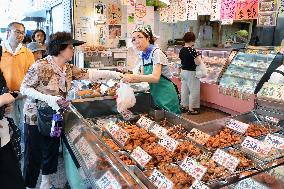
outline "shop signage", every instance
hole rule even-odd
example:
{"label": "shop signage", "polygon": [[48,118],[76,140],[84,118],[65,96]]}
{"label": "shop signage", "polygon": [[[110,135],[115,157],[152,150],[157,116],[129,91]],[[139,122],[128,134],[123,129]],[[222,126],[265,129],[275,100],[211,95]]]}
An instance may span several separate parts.
{"label": "shop signage", "polygon": [[74,142],[75,139],[80,135],[81,131],[80,130],[82,127],[82,125],[75,125],[71,130],[68,135],[72,142]]}
{"label": "shop signage", "polygon": [[178,142],[174,139],[166,135],[164,135],[164,137],[160,139],[158,143],[162,146],[166,148],[168,150],[172,152],[175,151],[176,147],[178,146]]}
{"label": "shop signage", "polygon": [[258,13],[258,0],[239,0],[237,1],[236,14],[236,18],[234,19],[238,20],[255,19],[257,19]]}
{"label": "shop signage", "polygon": [[264,97],[275,100],[284,101],[284,95],[283,90],[284,92],[284,85],[271,83],[266,82],[266,84],[265,82],[262,88],[258,94],[258,96]]}
{"label": "shop signage", "polygon": [[271,144],[273,147],[284,150],[284,138],[271,134],[268,134],[265,138],[265,142]]}
{"label": "shop signage", "polygon": [[212,159],[220,165],[221,165],[232,172],[234,172],[240,161],[239,159],[227,153],[220,149],[217,149],[214,154],[213,153]]}
{"label": "shop signage", "polygon": [[142,18],[146,16],[146,6],[142,4],[136,4],[135,7],[135,16],[138,18]]}
{"label": "shop signage", "polygon": [[163,138],[167,133],[167,129],[166,129],[162,127],[157,124],[154,124],[150,129],[149,131],[153,133],[159,138]]}
{"label": "shop signage", "polygon": [[234,188],[237,189],[268,189],[267,187],[261,184],[250,178],[248,178],[239,182],[238,183]]}
{"label": "shop signage", "polygon": [[136,123],[138,126],[143,128],[147,130],[148,132],[150,128],[154,123],[155,122],[150,119],[144,116],[141,116],[140,118]]}
{"label": "shop signage", "polygon": [[208,187],[204,184],[198,180],[195,180],[193,184],[191,185],[189,189],[209,189],[209,187]]}
{"label": "shop signage", "polygon": [[182,170],[183,170],[190,175],[195,178],[199,180],[201,180],[204,174],[206,173],[207,169],[207,168],[202,165],[201,164],[197,162],[193,159],[189,157],[188,157],[185,159],[184,160],[180,166]]}
{"label": "shop signage", "polygon": [[210,135],[199,130],[195,128],[193,128],[188,134],[187,136],[189,136],[187,137],[202,145],[204,145],[207,141],[209,139]]}
{"label": "shop signage", "polygon": [[114,4],[109,4],[108,9],[108,21],[110,25],[114,25],[121,24],[122,16],[121,9],[118,5]]}
{"label": "shop signage", "polygon": [[98,158],[96,154],[94,152],[92,148],[88,143],[85,138],[80,138],[76,144],[75,142],[75,146],[79,152],[85,164],[88,169],[91,169],[96,162]]}
{"label": "shop signage", "polygon": [[118,142],[123,146],[124,146],[126,142],[130,137],[128,133],[128,132],[121,128],[119,126],[112,122],[111,122],[105,127],[106,129],[116,140]]}
{"label": "shop signage", "polygon": [[221,0],[212,0],[211,3],[211,12],[210,21],[222,20],[221,19]]}
{"label": "shop signage", "polygon": [[158,170],[154,169],[154,170],[150,177],[149,178],[149,179],[157,188],[162,189],[169,189],[173,188],[173,183],[160,172]]}
{"label": "shop signage", "polygon": [[111,173],[110,171],[107,171],[101,178],[96,181],[96,183],[98,187],[98,188],[103,189],[119,189],[123,188],[121,186],[115,178]]}
{"label": "shop signage", "polygon": [[226,124],[226,128],[227,127],[238,132],[243,134],[244,133],[245,133],[249,126],[249,124],[244,123],[234,119],[230,119],[228,123]]}
{"label": "shop signage", "polygon": [[266,156],[270,151],[272,146],[271,145],[267,145],[267,144],[260,141],[251,137],[247,136],[241,145],[242,147],[247,149],[261,156]]}
{"label": "shop signage", "polygon": [[235,15],[237,3],[237,0],[222,0],[221,3],[221,20],[228,19],[235,19]]}
{"label": "shop signage", "polygon": [[131,154],[131,158],[132,156],[136,161],[137,163],[143,167],[150,161],[152,157],[140,147],[139,146],[135,148]]}
{"label": "shop signage", "polygon": [[[196,5],[197,0],[187,0],[186,6],[186,10],[187,20],[197,20],[197,16],[198,18],[197,14]],[[171,15],[171,12],[170,13]]]}

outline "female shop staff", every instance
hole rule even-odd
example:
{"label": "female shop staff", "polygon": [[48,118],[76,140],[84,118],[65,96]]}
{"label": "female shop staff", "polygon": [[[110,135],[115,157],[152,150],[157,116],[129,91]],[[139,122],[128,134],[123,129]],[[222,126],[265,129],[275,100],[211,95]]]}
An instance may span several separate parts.
{"label": "female shop staff", "polygon": [[[47,136],[40,132],[38,128],[43,126],[38,123],[37,119],[39,108],[44,109],[44,113],[52,117],[53,112],[49,110],[51,108],[57,112],[60,108],[60,104],[66,104],[66,96],[71,87],[71,83],[73,79],[84,79],[97,80],[101,78],[111,79],[112,78],[121,78],[123,74],[113,71],[89,69],[88,71],[67,63],[72,60],[74,52],[74,47],[83,44],[84,42],[73,39],[71,34],[66,32],[58,32],[51,35],[47,46],[48,56],[35,62],[28,71],[21,85],[21,93],[27,95],[28,99],[26,100],[24,108],[25,122],[25,141],[24,164],[23,173],[25,184],[27,188],[35,188],[40,171],[42,168],[42,179],[40,189],[52,189],[56,188],[52,184],[50,175],[57,172],[58,154],[60,138]],[[74,186],[77,189],[80,187]]]}
{"label": "female shop staff", "polygon": [[166,55],[159,48],[154,45],[154,39],[152,31],[150,27],[141,26],[141,27],[136,28],[132,35],[132,41],[137,50],[141,51],[139,59],[139,64],[141,67],[141,74],[128,74],[123,77],[124,81],[129,82],[148,82],[150,85],[150,89],[151,95],[154,101],[155,105],[161,108],[173,113],[180,114],[181,112],[179,107],[179,103],[178,94],[176,90],[175,85],[171,82],[170,78],[172,76],[168,66],[168,61]]}

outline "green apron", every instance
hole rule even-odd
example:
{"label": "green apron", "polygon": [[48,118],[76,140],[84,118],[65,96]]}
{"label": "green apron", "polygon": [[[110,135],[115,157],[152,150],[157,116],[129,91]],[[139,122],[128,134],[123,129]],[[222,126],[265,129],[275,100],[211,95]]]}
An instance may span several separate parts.
{"label": "green apron", "polygon": [[[150,92],[154,102],[156,106],[167,111],[177,114],[181,114],[179,102],[178,94],[174,85],[169,79],[162,75],[161,75],[160,79],[158,83],[150,83]],[[144,59],[143,62],[144,74],[147,75],[152,74],[153,70],[153,63],[152,59],[150,64],[144,65]]]}

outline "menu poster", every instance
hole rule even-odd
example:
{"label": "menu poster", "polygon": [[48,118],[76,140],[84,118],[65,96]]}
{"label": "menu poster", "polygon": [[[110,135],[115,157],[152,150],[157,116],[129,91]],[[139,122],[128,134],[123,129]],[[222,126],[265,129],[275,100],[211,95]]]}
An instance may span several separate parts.
{"label": "menu poster", "polygon": [[116,4],[109,4],[108,9],[108,23],[111,25],[121,24],[122,18],[121,8]]}
{"label": "menu poster", "polygon": [[186,14],[187,20],[197,20],[197,13],[196,6],[197,0],[187,0],[186,7]]}
{"label": "menu poster", "polygon": [[178,7],[177,20],[180,21],[186,21],[187,16],[186,11],[186,1],[184,0],[178,0]]}
{"label": "menu poster", "polygon": [[159,14],[160,22],[164,22],[167,23],[168,21],[168,8],[159,8]]}
{"label": "menu poster", "polygon": [[269,188],[261,184],[250,178],[248,178],[239,182],[238,183],[234,188],[237,189],[267,189]]}
{"label": "menu poster", "polygon": [[257,19],[258,13],[258,0],[250,0],[242,1],[244,0],[239,0],[237,1],[236,14],[235,18],[236,20],[253,19]]}
{"label": "menu poster", "polygon": [[157,170],[155,168],[153,172],[149,178],[149,179],[157,188],[162,189],[169,189],[173,188],[173,183],[160,172]]}
{"label": "menu poster", "polygon": [[101,178],[96,181],[96,183],[100,189],[119,189],[123,188],[121,186],[116,179],[111,173],[110,171],[107,171]]}
{"label": "menu poster", "polygon": [[202,0],[200,1],[201,0],[197,1],[197,5],[196,7],[198,15],[210,15],[211,9],[211,0]]}
{"label": "menu poster", "polygon": [[211,12],[210,21],[216,21],[221,20],[221,0],[212,0],[211,5]]}
{"label": "menu poster", "polygon": [[235,15],[237,4],[237,0],[222,0],[221,3],[221,20],[224,19],[235,19]]}

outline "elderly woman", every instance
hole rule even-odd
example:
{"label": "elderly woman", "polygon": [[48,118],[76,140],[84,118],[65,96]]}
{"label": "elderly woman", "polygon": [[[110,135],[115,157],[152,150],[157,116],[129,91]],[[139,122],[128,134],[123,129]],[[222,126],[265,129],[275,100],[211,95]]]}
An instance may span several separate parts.
{"label": "elderly woman", "polygon": [[154,45],[154,37],[151,28],[142,26],[135,29],[132,35],[132,41],[135,47],[140,51],[139,64],[141,67],[141,74],[129,74],[124,76],[124,81],[129,82],[148,82],[150,85],[150,92],[154,102],[157,107],[168,111],[173,113],[180,114],[179,102],[178,93],[175,86],[171,81],[172,76],[168,66],[168,61],[166,56],[161,49]]}
{"label": "elderly woman", "polygon": [[[51,184],[50,175],[57,171],[58,157],[58,153],[60,138],[58,137],[51,137],[47,131],[43,127],[44,123],[51,122],[52,116],[57,111],[60,109],[60,105],[67,106],[66,96],[71,87],[71,83],[72,79],[88,79],[95,80],[100,78],[104,78],[108,79],[121,77],[121,74],[116,72],[96,70],[92,69],[87,71],[76,67],[68,63],[72,58],[74,53],[74,47],[83,44],[84,42],[72,39],[71,33],[62,32],[58,32],[50,36],[50,40],[47,46],[48,56],[34,63],[27,73],[21,86],[21,93],[28,96],[24,109],[25,119],[25,128],[26,134],[25,138],[24,167],[23,174],[26,186],[33,189],[36,185],[40,170],[42,166],[42,179],[40,189],[47,189],[55,187]],[[36,122],[39,120],[43,120],[45,117],[46,121],[40,122]]]}

